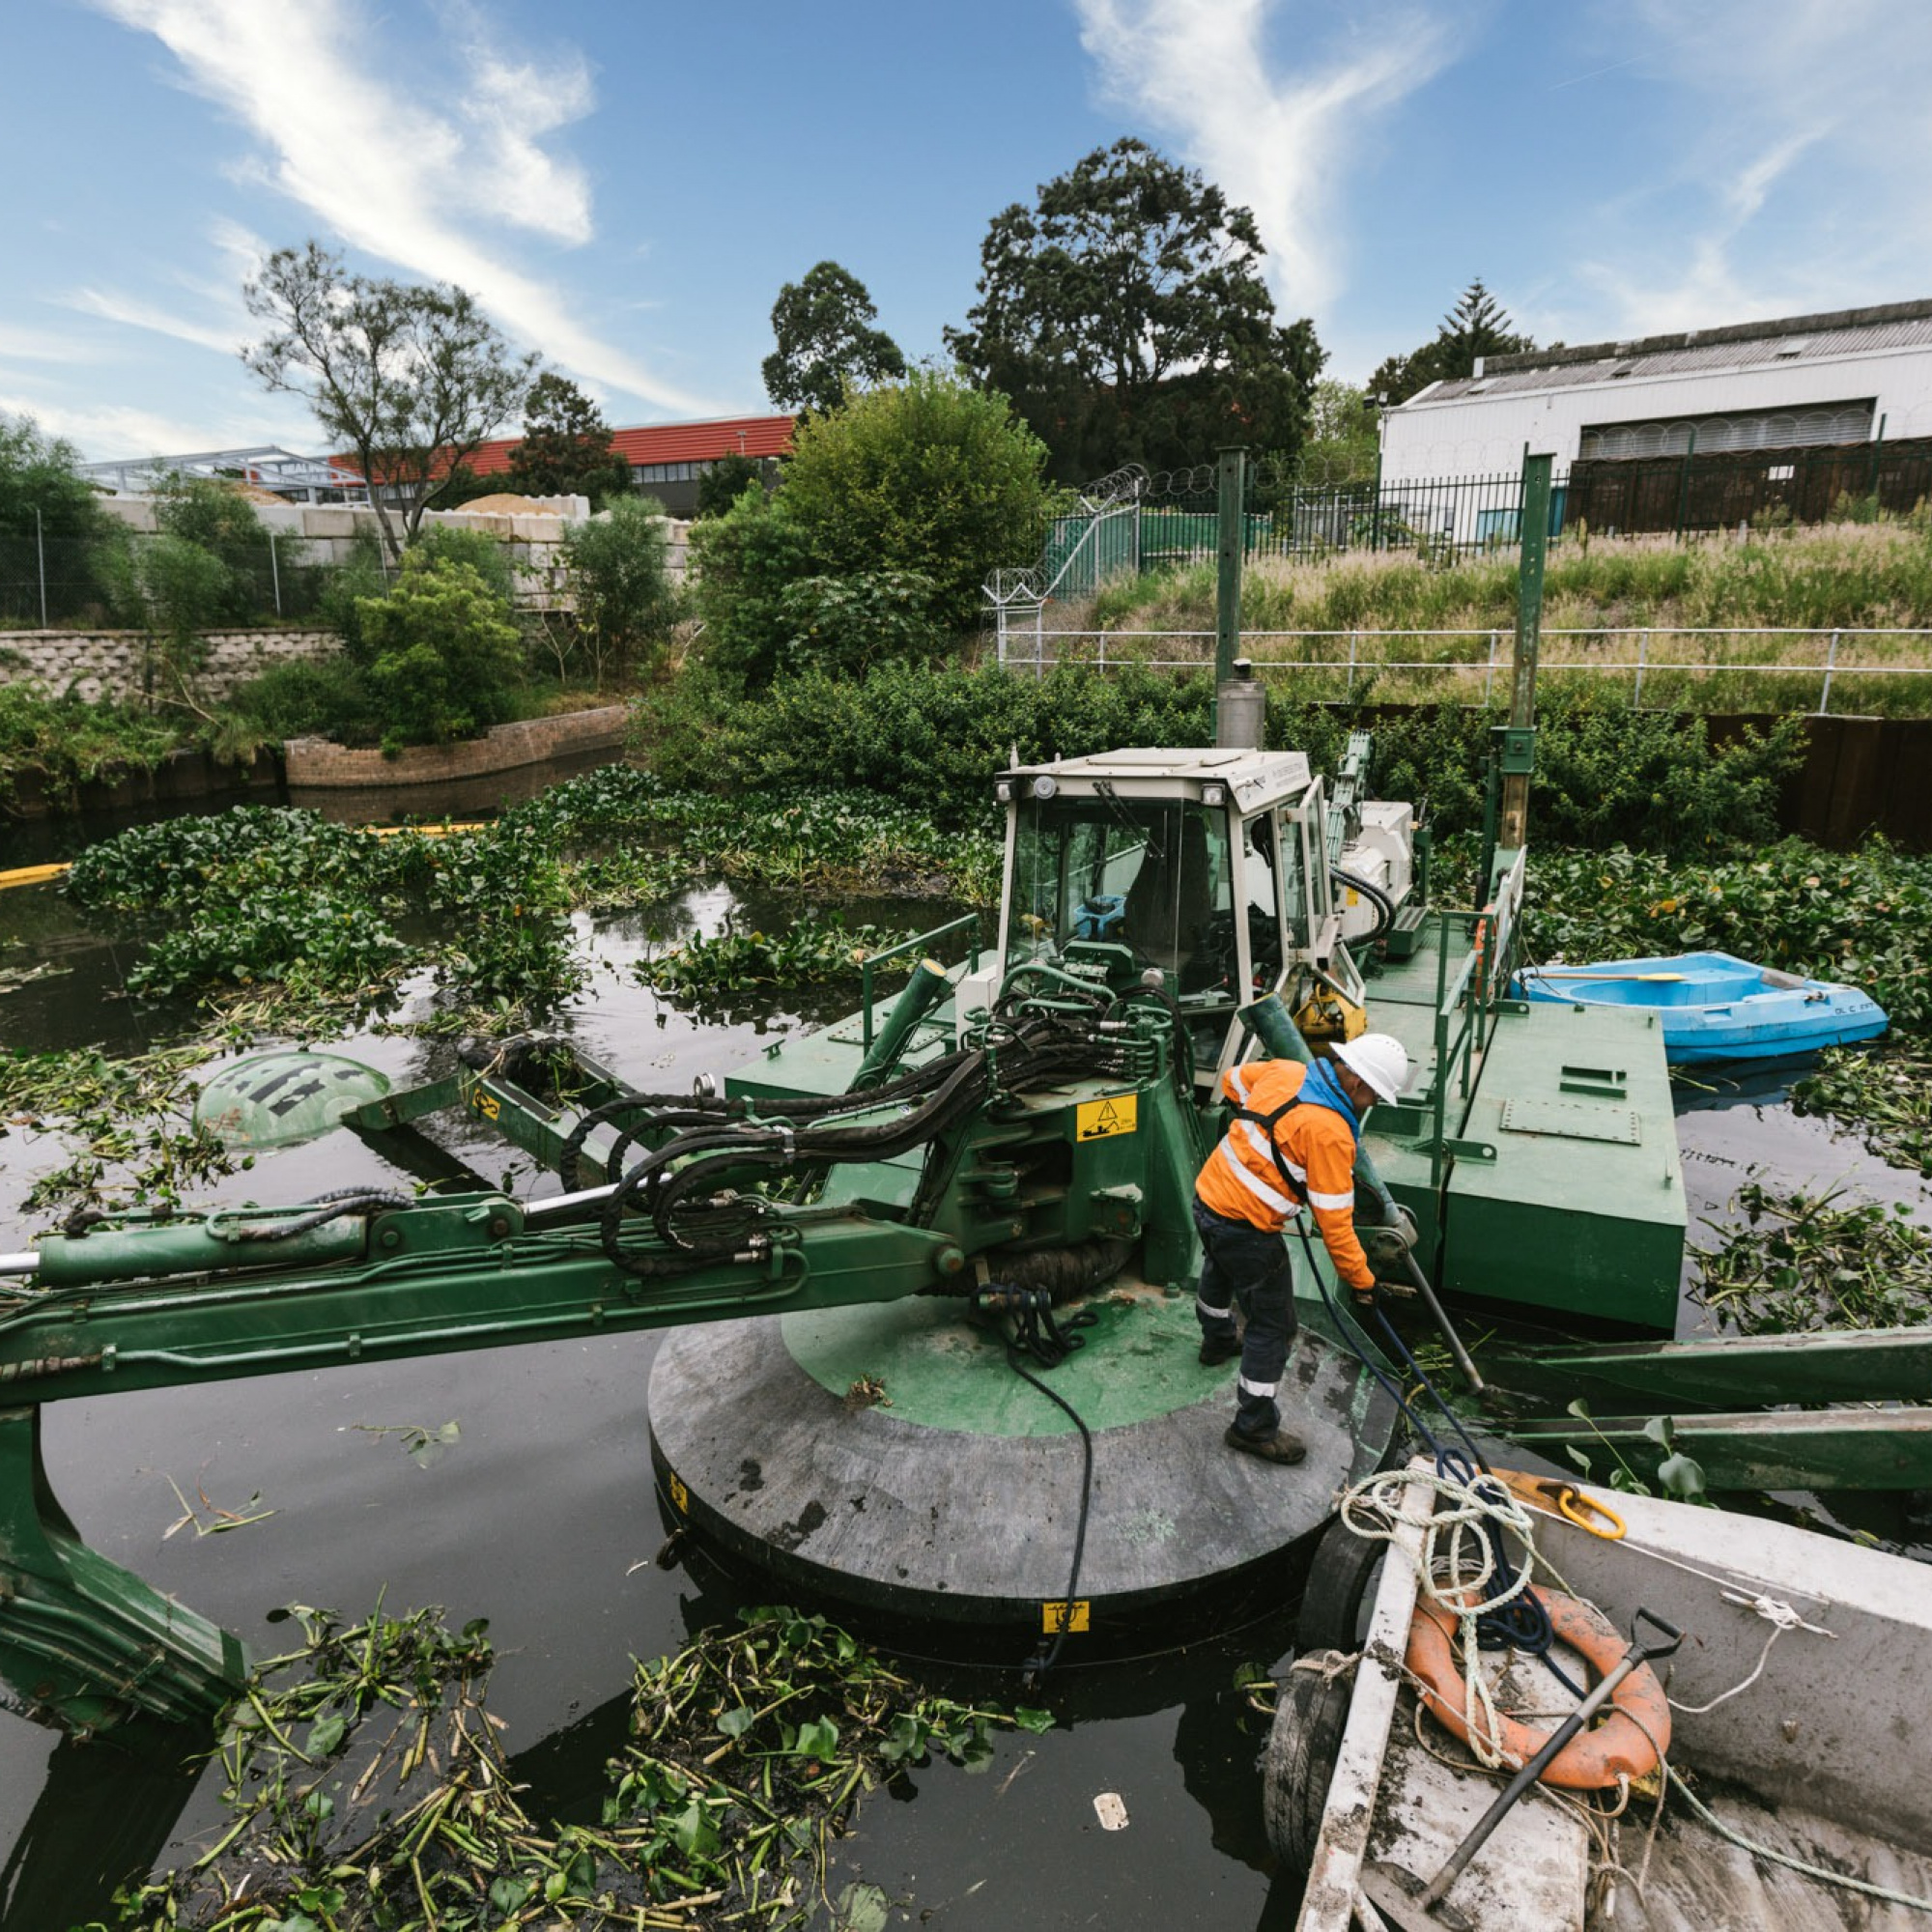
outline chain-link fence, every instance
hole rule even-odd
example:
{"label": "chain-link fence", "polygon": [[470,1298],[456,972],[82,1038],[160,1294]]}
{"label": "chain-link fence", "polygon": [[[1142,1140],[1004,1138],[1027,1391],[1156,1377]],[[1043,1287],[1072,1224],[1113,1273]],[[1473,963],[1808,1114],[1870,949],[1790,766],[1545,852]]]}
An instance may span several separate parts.
{"label": "chain-link fence", "polygon": [[[141,628],[149,622],[157,590],[152,547],[163,540],[150,533],[118,528],[102,538],[43,538],[30,524],[24,531],[0,532],[0,629],[83,629]],[[227,550],[216,560],[220,570],[204,575],[198,592],[203,627],[241,628],[268,624],[308,625],[321,620],[327,585],[348,560],[349,543],[326,538],[310,539],[264,528],[259,542]],[[532,611],[559,608],[564,599],[558,544],[505,541],[500,547],[511,569],[514,605]],[[392,580],[393,564],[364,546],[361,567]]]}

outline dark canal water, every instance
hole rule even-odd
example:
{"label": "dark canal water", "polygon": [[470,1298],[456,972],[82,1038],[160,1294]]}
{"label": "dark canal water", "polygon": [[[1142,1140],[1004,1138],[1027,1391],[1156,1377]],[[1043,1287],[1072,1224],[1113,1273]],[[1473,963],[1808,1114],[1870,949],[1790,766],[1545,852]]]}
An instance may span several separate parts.
{"label": "dark canal water", "polygon": [[[492,1691],[534,1815],[593,1815],[604,1759],[619,1742],[634,1656],[658,1656],[736,1607],[729,1580],[654,1565],[668,1528],[652,1491],[643,1399],[656,1340],[639,1335],[386,1363],[55,1405],[46,1421],[46,1457],[58,1493],[90,1544],[271,1655],[284,1635],[265,1617],[290,1601],[341,1607],[443,1605],[453,1623],[487,1615],[502,1658]],[[1049,1700],[1065,1722],[1047,1736],[1003,1736],[991,1773],[922,1772],[915,1803],[874,1798],[841,1849],[832,1888],[864,1876],[897,1902],[893,1923],[957,1928],[1293,1924],[1293,1887],[1273,1875],[1260,1821],[1259,1727],[1233,1685],[1237,1663],[1276,1662],[1289,1645],[1288,1605],[1245,1606],[1246,1627],[1219,1636],[1178,1626],[1160,1656],[1064,1671]],[[215,1822],[214,1787],[131,1760],[109,1743],[76,1746],[0,1710],[0,1932],[47,1932],[104,1910],[108,1889],[134,1865],[177,1856]],[[806,1011],[700,1023],[661,1002],[627,972],[655,924],[720,926],[734,897],[714,887],[661,914],[582,926],[597,972],[572,1021],[581,1043],[639,1085],[668,1090],[749,1058],[771,1034],[830,1017]],[[80,924],[50,890],[0,893],[0,969],[48,962],[71,970],[0,993],[0,1039],[33,1049],[93,1043],[123,1051],[185,1029],[185,1015],[142,1009],[121,995],[128,948]],[[1719,1218],[1743,1179],[1816,1183],[1840,1178],[1929,1207],[1926,1190],[1785,1108],[1780,1075],[1685,1095],[1680,1122],[1693,1214]],[[289,1200],[399,1172],[352,1135],[274,1153],[207,1191],[212,1199]],[[0,1249],[24,1244],[23,1197],[53,1151],[17,1130],[0,1141]],[[342,1047],[406,1084],[440,1071],[447,1047],[367,1034]],[[1911,1546],[1927,1535],[1895,1502],[1840,1507],[1841,1523]],[[224,1509],[272,1515],[223,1535],[179,1529],[177,1490]],[[456,1422],[461,1439],[428,1467],[412,1462],[393,1429]],[[849,914],[907,928],[935,923],[932,905],[881,902]],[[1125,1802],[1127,1829],[1102,1831],[1093,1801],[1110,1791]],[[1013,1677],[989,1671],[964,1679],[980,1695],[1016,1696]]]}

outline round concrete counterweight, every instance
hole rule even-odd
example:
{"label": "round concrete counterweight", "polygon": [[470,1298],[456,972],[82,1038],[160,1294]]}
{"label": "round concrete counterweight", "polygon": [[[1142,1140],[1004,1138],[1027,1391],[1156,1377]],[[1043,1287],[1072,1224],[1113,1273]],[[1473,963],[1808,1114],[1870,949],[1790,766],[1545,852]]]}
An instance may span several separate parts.
{"label": "round concrete counterweight", "polygon": [[[915,1297],[896,1302],[695,1327],[671,1334],[659,1351],[648,1390],[654,1459],[672,1510],[733,1555],[765,1569],[807,1601],[822,1597],[924,1618],[1041,1627],[1042,1605],[1065,1600],[1081,1497],[1082,1443],[1064,1411],[1011,1371],[1002,1339],[968,1322],[960,1300]],[[1269,1465],[1223,1443],[1235,1408],[1235,1364],[1202,1368],[1192,1300],[1136,1288],[1099,1295],[1084,1348],[1055,1370],[1034,1370],[1080,1412],[1094,1437],[1093,1498],[1077,1597],[1096,1627],[1234,1579],[1316,1530],[1332,1512],[1337,1490],[1377,1466],[1392,1434],[1392,1406],[1349,1355],[1303,1331],[1280,1384],[1285,1427],[1303,1436],[1309,1454],[1299,1466]]]}

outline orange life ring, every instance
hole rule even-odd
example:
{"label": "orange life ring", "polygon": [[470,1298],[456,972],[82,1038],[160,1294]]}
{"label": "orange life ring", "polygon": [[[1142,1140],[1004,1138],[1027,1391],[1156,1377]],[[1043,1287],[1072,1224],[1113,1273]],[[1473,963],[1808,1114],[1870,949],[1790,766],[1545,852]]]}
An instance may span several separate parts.
{"label": "orange life ring", "polygon": [[[1615,1689],[1605,1719],[1573,1737],[1541,1775],[1541,1781],[1574,1791],[1614,1787],[1620,1776],[1637,1779],[1655,1771],[1671,1739],[1670,1710],[1663,1689],[1649,1664],[1640,1664]],[[1455,1660],[1452,1639],[1460,1621],[1449,1607],[1424,1600],[1417,1605],[1407,1643],[1406,1665],[1421,1683],[1423,1701],[1452,1733],[1467,1745],[1466,1684]],[[1541,1591],[1556,1640],[1583,1656],[1597,1679],[1606,1675],[1621,1662],[1628,1646],[1625,1638],[1594,1605],[1554,1591]],[[1497,1734],[1484,1740],[1520,1769],[1541,1749],[1557,1726],[1539,1728],[1496,1712]]]}

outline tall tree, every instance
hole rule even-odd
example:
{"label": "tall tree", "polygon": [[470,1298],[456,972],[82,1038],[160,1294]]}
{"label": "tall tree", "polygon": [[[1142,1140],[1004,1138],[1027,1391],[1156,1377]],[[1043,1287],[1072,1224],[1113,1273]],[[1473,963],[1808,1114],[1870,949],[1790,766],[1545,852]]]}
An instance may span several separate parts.
{"label": "tall tree", "polygon": [[1406,356],[1389,356],[1376,371],[1367,384],[1370,396],[1381,396],[1389,406],[1399,405],[1434,382],[1463,379],[1471,375],[1476,357],[1522,352],[1536,347],[1531,337],[1513,331],[1510,318],[1478,277],[1464,290],[1454,308],[1443,319],[1435,337]]}
{"label": "tall tree", "polygon": [[[341,258],[311,241],[300,249],[278,249],[244,287],[245,305],[268,329],[262,340],[242,350],[243,363],[268,388],[303,396],[327,439],[353,452],[370,485],[383,540],[392,559],[415,537],[424,512],[443,496],[443,479],[520,409],[538,358],[515,355],[468,292],[449,284],[417,285],[350,274]],[[386,502],[379,485],[395,486],[399,501]]]}
{"label": "tall tree", "polygon": [[905,376],[906,359],[891,336],[874,327],[876,309],[864,284],[836,262],[824,261],[813,267],[799,283],[784,284],[770,314],[778,348],[762,364],[762,378],[772,402],[781,409],[824,413],[840,406],[848,392]]}
{"label": "tall tree", "polygon": [[1053,476],[1082,482],[1129,460],[1168,469],[1208,460],[1220,445],[1239,441],[1261,450],[1293,453],[1304,434],[1312,385],[1323,357],[1308,319],[1281,327],[1259,267],[1264,250],[1254,216],[1195,171],[1174,164],[1138,139],[1125,138],[1085,156],[1071,171],[1040,186],[1035,209],[1013,204],[995,218],[982,245],[979,298],[962,329],[946,329],[948,347],[977,384],[1006,393],[1051,452]]}
{"label": "tall tree", "polygon": [[512,489],[530,495],[582,495],[599,505],[609,497],[630,492],[630,465],[611,448],[611,432],[594,402],[575,383],[549,370],[537,376],[528,390],[524,409],[525,439],[510,450],[508,474]]}

